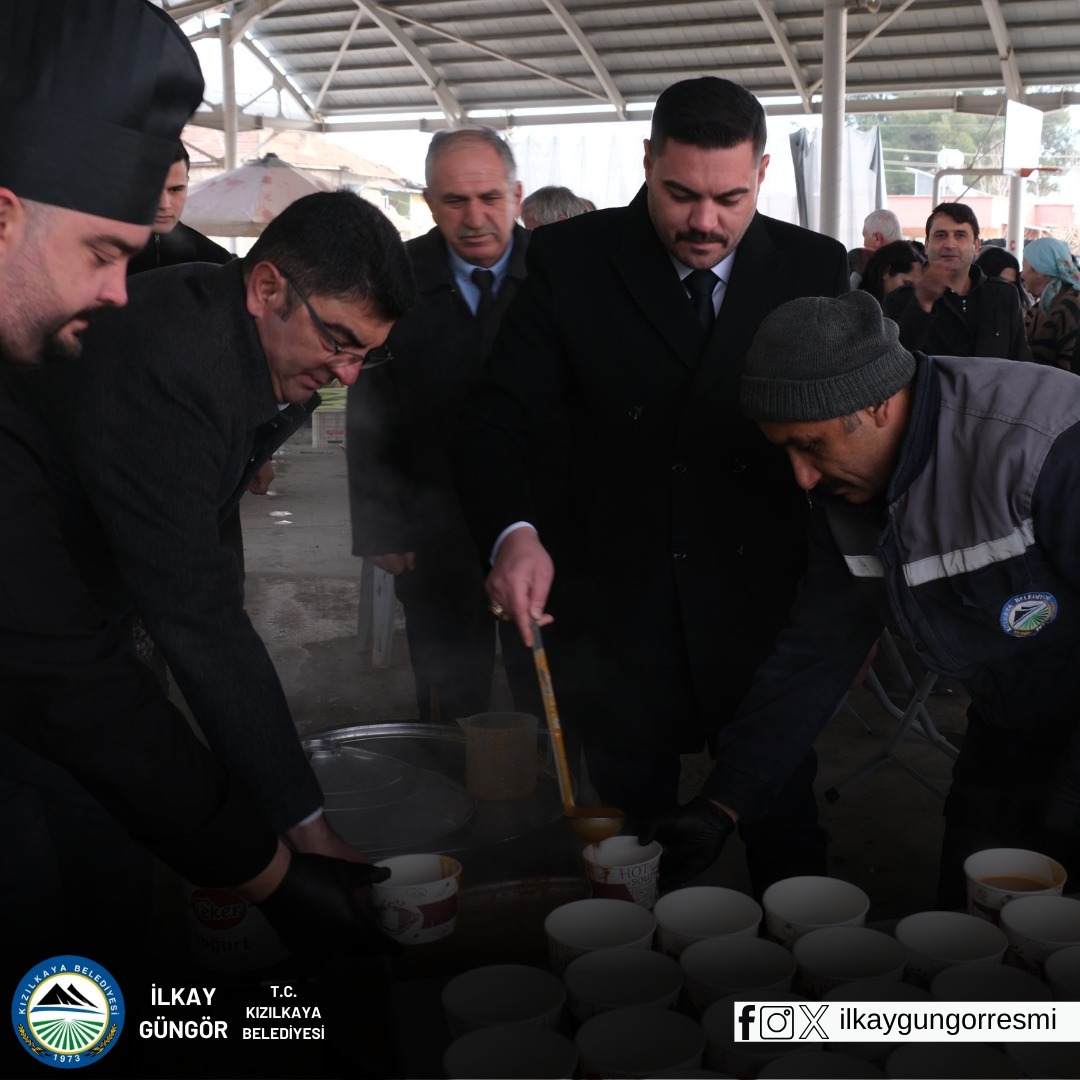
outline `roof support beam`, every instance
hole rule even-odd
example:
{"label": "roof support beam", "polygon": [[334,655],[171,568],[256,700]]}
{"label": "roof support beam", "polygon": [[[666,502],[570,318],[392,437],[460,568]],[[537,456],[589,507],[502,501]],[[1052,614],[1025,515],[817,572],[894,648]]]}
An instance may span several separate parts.
{"label": "roof support beam", "polygon": [[251,26],[263,16],[282,6],[288,0],[255,0],[249,5],[236,11],[236,5],[230,5],[235,9],[231,19],[232,25],[232,43],[236,43],[250,30]]}
{"label": "roof support beam", "polygon": [[620,119],[626,119],[626,101],[618,89],[610,73],[594,47],[592,46],[577,20],[570,14],[562,0],[544,0],[545,4],[574,43],[589,64],[604,90],[608,100],[614,107]]}
{"label": "roof support beam", "polygon": [[602,100],[607,100],[605,95],[563,77],[550,73],[539,67],[488,47],[474,40],[453,33],[435,25],[398,11],[394,13],[397,20],[414,25],[447,39],[474,49],[487,55],[574,90],[584,95]]}
{"label": "roof support beam", "polygon": [[[917,0],[901,0],[901,2],[879,21],[872,30],[867,33],[848,49],[845,59],[845,63],[849,62],[859,52],[900,17]],[[808,93],[812,95],[818,92],[821,88],[823,79],[818,79],[808,87]]]}
{"label": "roof support beam", "polygon": [[390,12],[369,0],[354,0],[392,40],[408,59],[430,88],[437,103],[443,111],[452,127],[461,126],[465,118],[464,109],[452,90]]}
{"label": "roof support beam", "polygon": [[327,91],[336,74],[341,61],[351,45],[352,40],[363,14],[363,10],[358,6],[354,17],[347,31],[344,36],[340,47],[331,65],[316,97],[313,102],[313,108],[317,112]]}
{"label": "roof support beam", "polygon": [[754,0],[754,4],[761,18],[765,23],[772,38],[780,52],[784,65],[802,102],[804,112],[811,113],[811,97],[803,76],[801,67],[785,31],[778,18],[770,0]]}
{"label": "roof support beam", "polygon": [[1009,32],[998,0],[982,0],[982,4],[988,20],[997,48],[1007,97],[1012,100],[1023,101],[1024,89]]}
{"label": "roof support beam", "polygon": [[228,0],[188,0],[188,2],[180,3],[163,7],[164,11],[179,23],[208,11],[230,7]]}
{"label": "roof support beam", "polygon": [[279,92],[286,92],[308,116],[314,118],[314,113],[309,103],[291,82],[274,65],[262,51],[247,37],[243,37],[239,41],[267,70],[272,75],[274,89]]}

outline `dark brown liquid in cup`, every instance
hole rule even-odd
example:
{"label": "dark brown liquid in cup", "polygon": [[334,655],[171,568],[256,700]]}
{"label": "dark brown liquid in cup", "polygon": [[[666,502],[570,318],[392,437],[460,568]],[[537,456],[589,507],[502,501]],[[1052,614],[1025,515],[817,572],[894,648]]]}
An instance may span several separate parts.
{"label": "dark brown liquid in cup", "polygon": [[1032,876],[1015,874],[1017,875],[1000,875],[981,878],[981,883],[996,889],[1014,892],[1025,891],[1041,891],[1052,887],[1052,883]]}

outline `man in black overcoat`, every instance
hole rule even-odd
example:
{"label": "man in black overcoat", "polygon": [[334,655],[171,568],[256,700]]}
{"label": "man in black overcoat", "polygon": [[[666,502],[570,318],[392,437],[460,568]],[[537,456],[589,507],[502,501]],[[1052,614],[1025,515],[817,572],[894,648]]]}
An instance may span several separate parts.
{"label": "man in black overcoat", "polygon": [[[676,805],[681,755],[713,745],[719,727],[730,718],[781,627],[805,562],[806,499],[791,482],[786,458],[741,416],[737,399],[743,358],[763,315],[793,297],[847,291],[847,252],[833,240],[756,213],[757,195],[768,164],[764,112],[750,93],[728,81],[710,77],[677,83],[660,95],[645,149],[645,185],[628,207],[584,215],[534,233],[527,261],[528,277],[503,320],[484,381],[471,401],[455,454],[456,479],[479,546],[495,560],[487,585],[492,606],[531,642],[530,619],[545,623],[560,710],[582,737],[590,777],[601,798],[643,821]],[[812,788],[815,760],[808,755],[767,821],[746,828],[751,876],[758,892],[779,876],[825,872],[824,850]],[[526,441],[561,406],[570,418],[571,512],[558,546],[540,532],[523,458]],[[673,884],[678,867],[661,868]]]}

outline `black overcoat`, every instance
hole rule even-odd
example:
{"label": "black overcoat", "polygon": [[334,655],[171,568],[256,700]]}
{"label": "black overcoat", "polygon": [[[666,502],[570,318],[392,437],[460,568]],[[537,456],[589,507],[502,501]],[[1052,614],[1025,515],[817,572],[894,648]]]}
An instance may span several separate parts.
{"label": "black overcoat", "polygon": [[796,296],[842,293],[848,286],[846,253],[836,241],[757,214],[740,242],[721,310],[707,341],[673,264],[650,222],[644,187],[629,207],[585,215],[538,230],[529,248],[526,281],[503,319],[485,380],[472,399],[453,457],[459,489],[480,549],[488,549],[502,528],[517,520],[537,521],[524,458],[530,438],[564,405],[570,429],[569,505],[550,542],[542,519],[540,533],[555,558],[556,580],[549,607],[556,620],[547,635],[560,703],[568,721],[607,745],[640,750],[694,752],[730,716],[781,627],[805,562],[806,499],[794,482],[786,456],[741,415],[738,398],[742,361],[764,314]]}

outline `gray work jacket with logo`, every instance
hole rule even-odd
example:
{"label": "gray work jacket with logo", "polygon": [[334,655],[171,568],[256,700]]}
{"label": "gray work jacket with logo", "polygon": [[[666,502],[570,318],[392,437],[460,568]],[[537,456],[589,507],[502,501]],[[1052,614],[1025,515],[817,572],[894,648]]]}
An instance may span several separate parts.
{"label": "gray work jacket with logo", "polygon": [[1077,722],[1080,702],[1080,388],[1069,374],[1014,361],[918,355],[909,423],[884,503],[855,506],[838,497],[814,494],[809,567],[774,655],[760,667],[736,720],[721,733],[717,764],[704,793],[735,807],[747,818],[756,818],[833,714],[886,620],[901,634],[931,670],[963,681],[982,720],[996,726],[1042,728]]}

